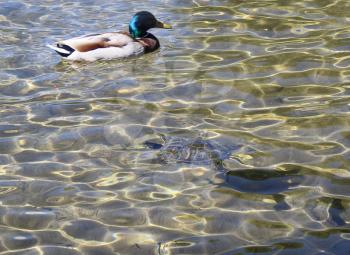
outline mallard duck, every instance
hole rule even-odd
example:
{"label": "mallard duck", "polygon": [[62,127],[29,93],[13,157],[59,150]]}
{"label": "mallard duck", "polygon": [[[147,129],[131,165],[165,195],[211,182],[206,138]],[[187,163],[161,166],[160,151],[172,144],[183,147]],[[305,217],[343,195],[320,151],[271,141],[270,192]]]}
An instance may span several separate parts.
{"label": "mallard duck", "polygon": [[90,34],[58,42],[55,46],[47,45],[54,50],[65,59],[76,61],[93,61],[103,59],[110,59],[123,58],[140,55],[144,53],[148,53],[157,50],[160,46],[159,40],[152,34],[148,32],[149,29],[154,28],[162,28],[169,29],[173,27],[157,20],[154,15],[146,11],[142,11],[135,14],[129,24],[129,32],[115,32],[99,34]]}

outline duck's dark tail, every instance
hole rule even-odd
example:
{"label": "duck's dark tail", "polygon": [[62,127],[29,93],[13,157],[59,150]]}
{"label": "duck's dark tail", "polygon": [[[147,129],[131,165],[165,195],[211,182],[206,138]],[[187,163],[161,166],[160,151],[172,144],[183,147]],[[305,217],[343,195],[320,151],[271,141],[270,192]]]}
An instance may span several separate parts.
{"label": "duck's dark tail", "polygon": [[65,58],[72,54],[75,50],[71,47],[67,45],[58,43],[54,46],[50,45],[46,45],[50,48],[54,50],[60,55]]}

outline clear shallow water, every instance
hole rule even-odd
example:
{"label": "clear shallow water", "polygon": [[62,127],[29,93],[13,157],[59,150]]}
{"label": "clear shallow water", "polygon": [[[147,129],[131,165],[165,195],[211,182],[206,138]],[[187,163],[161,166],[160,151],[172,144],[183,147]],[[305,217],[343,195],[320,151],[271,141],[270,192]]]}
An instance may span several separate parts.
{"label": "clear shallow water", "polygon": [[[0,225],[1,233],[0,254],[168,254],[350,254],[350,185],[349,160],[350,132],[349,127],[350,5],[347,1],[182,1],[178,0],[158,1],[27,1],[0,1],[0,171]],[[112,31],[125,28],[131,16],[138,10],[151,10],[158,18],[174,25],[173,31],[154,31],[162,43],[161,51],[136,59],[91,63],[65,63],[44,45],[60,39],[97,31]],[[160,141],[161,136],[189,139],[202,137],[220,148],[237,147],[223,161],[223,170],[212,164],[190,164],[158,161],[161,152],[145,146],[146,141]]]}

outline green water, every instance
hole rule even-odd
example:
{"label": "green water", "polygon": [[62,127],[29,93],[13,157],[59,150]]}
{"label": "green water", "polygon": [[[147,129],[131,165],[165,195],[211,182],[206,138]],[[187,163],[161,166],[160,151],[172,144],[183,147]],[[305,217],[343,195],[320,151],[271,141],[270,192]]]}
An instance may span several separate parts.
{"label": "green water", "polygon": [[[312,0],[306,1],[271,0],[253,1],[231,0],[211,1],[205,0],[119,1],[96,0],[64,1],[38,0],[0,1],[0,254],[46,255],[107,255],[118,254],[173,255],[206,254],[210,255],[267,254],[350,254],[350,248],[350,120],[349,116],[350,60],[350,1]],[[63,39],[89,33],[125,30],[132,15],[139,10],[151,10],[159,19],[173,25],[174,30],[152,30],[161,42],[161,50],[135,59],[87,63],[72,63],[63,61],[45,45]],[[222,159],[223,168],[194,162],[164,162],[159,160],[162,150],[146,147],[146,141],[161,141],[161,137],[192,140],[200,137],[220,148],[235,146],[230,155]]]}

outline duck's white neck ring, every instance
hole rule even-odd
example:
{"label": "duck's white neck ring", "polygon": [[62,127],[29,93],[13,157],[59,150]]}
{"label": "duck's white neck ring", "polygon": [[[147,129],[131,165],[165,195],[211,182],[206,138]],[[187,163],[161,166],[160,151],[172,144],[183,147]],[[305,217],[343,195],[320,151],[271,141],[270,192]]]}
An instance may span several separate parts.
{"label": "duck's white neck ring", "polygon": [[146,37],[150,34],[147,32],[146,33],[144,36],[135,38],[136,39],[141,39]]}

